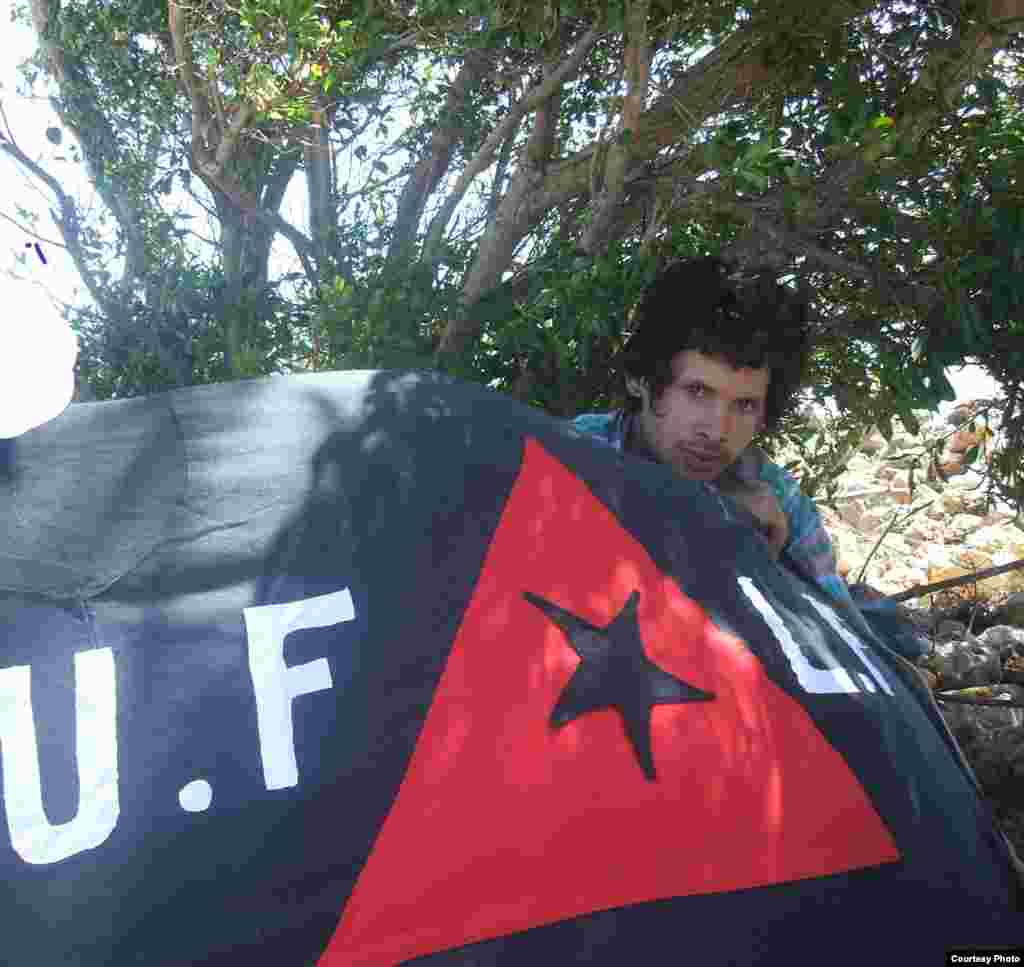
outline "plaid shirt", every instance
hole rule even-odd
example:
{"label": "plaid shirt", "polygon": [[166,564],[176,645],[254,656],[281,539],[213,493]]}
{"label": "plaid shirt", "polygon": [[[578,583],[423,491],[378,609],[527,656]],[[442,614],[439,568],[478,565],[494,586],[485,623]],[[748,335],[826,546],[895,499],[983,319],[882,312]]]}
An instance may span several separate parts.
{"label": "plaid shirt", "polygon": [[[825,530],[814,502],[802,492],[796,479],[775,464],[758,448],[751,446],[724,472],[736,479],[747,482],[761,481],[770,485],[789,523],[789,538],[782,552],[793,565],[835,599],[855,606],[848,587],[836,572],[836,560],[831,539]],[[570,422],[576,429],[611,446],[620,453],[625,451],[634,417],[623,409],[603,414],[582,414]],[[714,484],[708,483],[710,490],[715,491]]]}

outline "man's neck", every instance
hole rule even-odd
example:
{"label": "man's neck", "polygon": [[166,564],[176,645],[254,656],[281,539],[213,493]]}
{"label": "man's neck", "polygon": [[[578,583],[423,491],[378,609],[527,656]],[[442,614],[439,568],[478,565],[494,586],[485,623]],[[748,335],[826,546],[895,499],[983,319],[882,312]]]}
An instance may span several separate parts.
{"label": "man's neck", "polygon": [[625,444],[625,448],[630,454],[656,462],[661,462],[658,456],[649,446],[640,428],[639,422],[635,416],[630,421],[630,427]]}

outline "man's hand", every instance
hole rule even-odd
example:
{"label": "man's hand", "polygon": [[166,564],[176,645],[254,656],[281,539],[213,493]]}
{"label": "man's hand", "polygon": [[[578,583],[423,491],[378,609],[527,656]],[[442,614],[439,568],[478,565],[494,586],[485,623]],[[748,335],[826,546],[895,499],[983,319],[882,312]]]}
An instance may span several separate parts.
{"label": "man's hand", "polygon": [[773,558],[777,560],[789,537],[789,525],[788,520],[769,484],[762,482],[752,483],[738,483],[720,490],[750,512],[758,521],[759,529],[768,542]]}
{"label": "man's hand", "polygon": [[866,584],[861,584],[856,587],[858,587],[862,598],[867,601],[875,601],[880,600],[886,597],[885,594]]}

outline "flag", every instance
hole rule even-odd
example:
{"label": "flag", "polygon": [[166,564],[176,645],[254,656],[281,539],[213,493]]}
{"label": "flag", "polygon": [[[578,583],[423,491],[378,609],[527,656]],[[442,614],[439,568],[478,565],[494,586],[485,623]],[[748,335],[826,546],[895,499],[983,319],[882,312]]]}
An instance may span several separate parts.
{"label": "flag", "polygon": [[[843,962],[872,951],[885,961],[899,942],[936,957],[951,946],[1016,941],[1021,935],[1009,855],[975,783],[893,657],[860,620],[772,561],[760,540],[705,486],[604,448],[561,423],[498,394],[430,373],[352,372],[254,380],[75,407],[21,437],[14,477],[0,487],[0,738],[3,959],[6,963],[363,965],[681,962]],[[881,945],[878,931],[896,917],[909,928]]]}

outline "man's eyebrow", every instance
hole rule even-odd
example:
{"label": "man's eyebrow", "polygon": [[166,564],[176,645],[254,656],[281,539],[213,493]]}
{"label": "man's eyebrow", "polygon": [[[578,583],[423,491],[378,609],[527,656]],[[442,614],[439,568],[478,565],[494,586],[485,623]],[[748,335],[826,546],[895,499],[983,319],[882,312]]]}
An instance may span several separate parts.
{"label": "man's eyebrow", "polygon": [[[708,384],[699,377],[685,377],[679,385],[686,387],[699,386],[714,394],[718,395],[718,390]],[[760,405],[763,401],[761,397],[757,396],[748,396],[737,398],[736,402],[752,402]]]}

